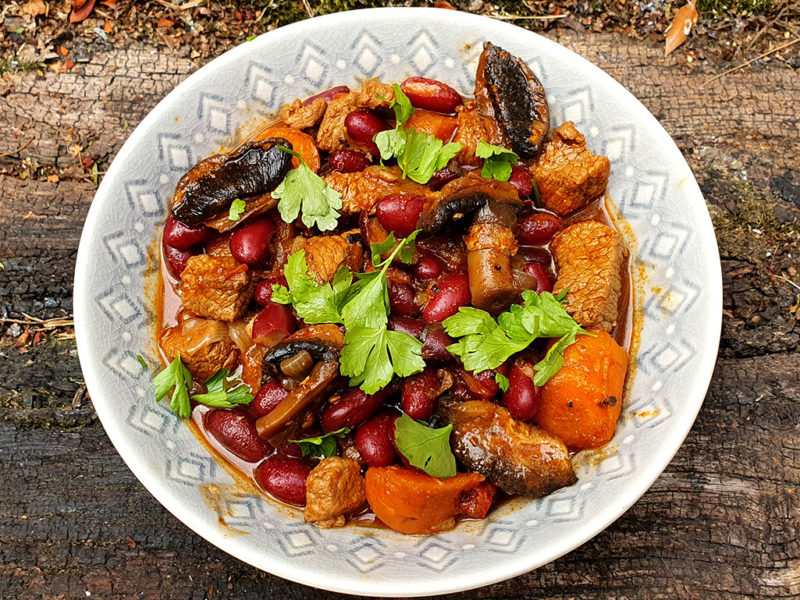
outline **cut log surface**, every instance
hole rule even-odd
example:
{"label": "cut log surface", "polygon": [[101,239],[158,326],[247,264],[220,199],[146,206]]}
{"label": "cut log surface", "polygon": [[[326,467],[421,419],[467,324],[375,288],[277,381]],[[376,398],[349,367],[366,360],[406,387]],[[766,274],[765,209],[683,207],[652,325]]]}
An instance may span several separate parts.
{"label": "cut log surface", "polygon": [[[459,598],[522,598],[709,599],[800,598],[800,326],[798,256],[800,252],[800,177],[796,174],[800,145],[797,119],[800,78],[795,70],[773,63],[742,69],[701,88],[711,67],[691,67],[663,57],[662,46],[612,34],[559,37],[560,42],[592,60],[634,93],[657,117],[679,145],[706,195],[720,244],[725,288],[723,333],[719,359],[705,403],[688,438],[661,478],[622,518],[585,545],[549,565],[515,579],[463,594]],[[0,317],[10,319],[1,328],[0,367],[0,589],[0,598],[305,598],[336,597],[258,571],[226,555],[183,526],[145,491],[114,451],[86,398],[74,343],[67,328],[46,328],[39,320],[71,318],[72,270],[80,234],[96,185],[80,175],[55,182],[0,176]],[[0,158],[0,171],[19,166],[22,159],[65,168],[76,164],[76,138],[98,158],[101,174],[134,127],[167,92],[200,66],[187,58],[141,46],[112,48],[67,73],[19,74],[0,98],[0,156],[30,142],[20,153]],[[39,330],[46,334],[37,343],[11,344]]]}

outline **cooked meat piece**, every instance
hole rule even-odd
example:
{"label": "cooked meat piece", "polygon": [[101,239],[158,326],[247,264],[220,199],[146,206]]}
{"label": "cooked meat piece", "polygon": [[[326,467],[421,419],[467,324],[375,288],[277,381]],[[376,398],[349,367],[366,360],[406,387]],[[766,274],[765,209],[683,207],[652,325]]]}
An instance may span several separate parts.
{"label": "cooked meat piece", "polygon": [[346,523],[345,514],[359,508],[366,500],[364,482],[359,465],[355,460],[336,457],[329,457],[322,460],[310,473],[306,482],[306,494],[305,521],[323,528],[340,527]]}
{"label": "cooked meat piece", "polygon": [[225,212],[211,219],[204,222],[205,225],[221,232],[225,232],[230,231],[249,218],[261,215],[267,212],[276,206],[278,201],[269,194],[264,194],[256,197],[244,199],[246,204],[245,209],[238,220],[234,221],[229,218],[229,212]]}
{"label": "cooked meat piece", "polygon": [[280,112],[280,118],[282,122],[291,127],[298,129],[306,129],[314,126],[321,120],[327,109],[327,102],[322,98],[318,98],[306,106],[300,99],[295,99],[291,104],[287,104],[283,106]]}
{"label": "cooked meat piece", "polygon": [[[376,78],[365,80],[357,101],[359,107],[373,109],[380,107],[389,107],[395,99],[393,86],[382,82]],[[380,96],[386,100],[380,100],[377,96]]]}
{"label": "cooked meat piece", "polygon": [[594,199],[602,196],[607,186],[610,169],[610,162],[607,157],[596,155],[586,147],[585,138],[569,120],[556,129],[554,139],[548,143],[537,161],[530,169],[538,188],[544,208],[563,216],[585,206]]}
{"label": "cooked meat piece", "polygon": [[474,100],[469,100],[462,106],[456,107],[458,126],[453,141],[462,145],[458,155],[458,160],[462,165],[481,166],[484,160],[475,156],[475,150],[479,142],[483,140],[488,143],[501,146],[505,146],[505,141],[497,123],[494,119],[479,112],[477,105]]}
{"label": "cooked meat piece", "polygon": [[440,402],[439,414],[445,422],[453,425],[451,445],[458,460],[468,468],[481,474],[508,494],[518,494],[534,498],[546,495],[562,487],[569,486],[577,482],[566,446],[556,437],[532,425],[513,419],[504,408],[487,401],[470,401],[462,402],[450,398]]}
{"label": "cooked meat piece", "polygon": [[360,239],[360,232],[356,229],[338,235],[324,236],[316,236],[307,238],[299,237],[295,238],[292,248],[292,254],[302,249],[306,251],[306,261],[311,275],[315,276],[317,283],[321,284],[332,280],[339,267],[348,266],[352,272],[360,272],[363,259],[363,249]]}
{"label": "cooked meat piece", "polygon": [[519,58],[498,47],[486,42],[480,58],[476,74],[475,97],[481,113],[493,116],[497,121],[511,149],[522,157],[529,158],[537,155],[541,144],[549,129],[549,111],[544,88],[530,68]]}
{"label": "cooked meat piece", "polygon": [[247,265],[239,263],[235,258],[204,255],[189,257],[186,268],[181,275],[181,293],[184,309],[198,316],[231,322],[243,315],[251,298],[255,283],[253,281]]}
{"label": "cooked meat piece", "polygon": [[587,221],[571,225],[556,235],[550,245],[557,269],[557,278],[554,288],[554,294],[568,289],[566,309],[583,327],[594,327],[609,331],[616,325],[622,278],[622,270],[629,253],[618,233],[603,223]]}
{"label": "cooked meat piece", "polygon": [[175,326],[163,331],[160,341],[161,347],[168,360],[172,362],[179,353],[183,363],[197,381],[202,382],[208,379],[221,368],[233,370],[239,362],[236,346],[229,334],[228,325],[224,322],[188,316]]}
{"label": "cooked meat piece", "polygon": [[401,170],[397,167],[391,167],[385,168],[378,165],[373,165],[361,172],[349,173],[332,172],[323,178],[329,186],[342,194],[343,205],[340,212],[344,214],[351,214],[363,211],[372,212],[376,203],[387,195],[400,192],[423,195],[430,195],[431,191],[428,187],[416,183],[408,179],[403,179]]}
{"label": "cooked meat piece", "polygon": [[346,116],[358,108],[357,102],[358,94],[354,92],[350,92],[333,97],[328,104],[317,134],[317,144],[320,149],[331,152],[339,149],[345,146],[347,142],[346,128],[344,123]]}

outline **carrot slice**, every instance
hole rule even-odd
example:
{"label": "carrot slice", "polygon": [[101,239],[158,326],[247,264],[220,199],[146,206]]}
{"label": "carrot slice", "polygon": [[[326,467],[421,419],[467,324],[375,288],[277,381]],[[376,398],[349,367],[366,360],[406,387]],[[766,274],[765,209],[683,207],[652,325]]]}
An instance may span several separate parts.
{"label": "carrot slice", "polygon": [[427,133],[436,137],[446,143],[450,140],[457,125],[457,118],[423,110],[417,110],[411,116],[404,126],[405,129],[414,129],[419,132]]}
{"label": "carrot slice", "polygon": [[[310,169],[316,173],[319,171],[321,164],[319,152],[313,137],[297,129],[283,125],[274,125],[263,130],[257,133],[254,139],[255,141],[277,137],[284,138],[292,144],[293,149],[301,155],[303,159]],[[300,165],[298,160],[295,156],[292,161],[293,167],[296,168]]]}
{"label": "carrot slice", "polygon": [[621,410],[623,389],[628,363],[627,353],[606,331],[595,331],[595,336],[581,335],[564,351],[564,364],[557,374],[543,386],[540,405],[535,419],[543,429],[557,436],[571,449],[576,450],[600,447],[607,443],[613,436]]}
{"label": "carrot slice", "polygon": [[475,473],[461,474],[445,479],[437,478],[418,471],[398,466],[372,467],[367,470],[365,480],[367,501],[375,515],[385,524],[396,531],[406,534],[432,534],[452,529],[455,525],[455,516],[461,512],[460,505],[462,493],[478,486],[484,479],[482,475]]}

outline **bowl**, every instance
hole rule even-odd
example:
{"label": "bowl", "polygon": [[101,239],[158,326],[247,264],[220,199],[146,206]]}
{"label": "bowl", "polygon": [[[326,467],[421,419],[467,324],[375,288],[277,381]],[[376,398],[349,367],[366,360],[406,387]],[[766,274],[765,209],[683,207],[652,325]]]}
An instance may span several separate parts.
{"label": "bowl", "polygon": [[[456,592],[504,580],[544,565],[592,538],[625,512],[653,483],[681,445],[703,401],[716,359],[721,321],[721,272],[715,237],[701,192],[674,142],[654,118],[630,93],[597,67],[554,42],[512,25],[450,10],[399,8],[356,11],[315,18],[272,31],[217,58],[181,83],[137,127],[117,155],[97,191],[82,234],[75,273],[74,314],[80,362],[95,409],[116,449],[142,484],[177,518],[219,548],[264,571],[314,587],[367,596],[414,596]],[[372,76],[395,82],[413,74],[438,78],[462,90],[471,90],[482,42],[489,40],[526,60],[542,80],[550,102],[552,126],[571,119],[586,136],[590,148],[611,158],[610,204],[632,251],[636,331],[633,364],[621,419],[612,443],[601,451],[580,453],[575,461],[579,483],[536,501],[515,501],[501,507],[483,521],[463,523],[453,531],[433,536],[404,536],[388,530],[355,526],[325,531],[304,523],[300,514],[239,483],[168,408],[155,402],[150,376],[136,359],[138,353],[154,357],[151,273],[168,199],[181,175],[197,161],[233,143],[288,100]]]}

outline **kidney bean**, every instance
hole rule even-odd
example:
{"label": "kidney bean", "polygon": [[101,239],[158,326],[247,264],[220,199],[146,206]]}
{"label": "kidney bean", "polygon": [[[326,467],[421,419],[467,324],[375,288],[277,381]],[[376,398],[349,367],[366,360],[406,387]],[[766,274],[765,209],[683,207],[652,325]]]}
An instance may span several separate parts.
{"label": "kidney bean", "polygon": [[533,190],[532,177],[529,170],[523,166],[514,165],[512,168],[512,172],[508,182],[515,186],[521,199],[530,196]]}
{"label": "kidney bean", "polygon": [[364,423],[357,431],[354,438],[355,445],[360,455],[370,467],[380,467],[387,466],[393,463],[397,455],[395,450],[394,437],[395,428],[394,424],[399,415],[389,413],[385,413],[377,416]]}
{"label": "kidney bean", "polygon": [[312,468],[301,459],[277,454],[272,456],[263,463],[258,471],[259,482],[262,488],[279,500],[291,504],[302,506],[306,504],[306,481]]}
{"label": "kidney bean", "polygon": [[417,222],[424,208],[426,200],[424,196],[404,193],[395,193],[385,197],[376,205],[376,214],[379,222],[385,230],[395,232],[396,236],[407,237],[416,229]]}
{"label": "kidney bean", "polygon": [[230,240],[230,249],[233,256],[241,262],[251,265],[263,263],[267,257],[270,247],[270,242],[275,230],[274,224],[270,218],[262,217],[245,223],[234,232]]}
{"label": "kidney bean", "polygon": [[511,416],[516,419],[523,421],[529,421],[534,419],[538,410],[541,396],[541,388],[534,385],[532,380],[516,362],[510,369],[509,380],[509,390],[503,393],[503,403]]}
{"label": "kidney bean", "polygon": [[451,113],[455,111],[456,107],[462,104],[462,99],[458,92],[451,87],[439,81],[422,77],[411,77],[401,83],[401,89],[407,95],[413,106],[422,109],[446,113]]}
{"label": "kidney bean", "polygon": [[290,442],[282,442],[277,448],[278,452],[283,455],[296,458],[302,458],[302,451],[301,447],[298,443]]}
{"label": "kidney bean", "polygon": [[495,397],[498,393],[500,388],[494,376],[498,373],[507,377],[509,373],[508,366],[504,364],[496,369],[484,371],[478,374],[476,374],[465,371],[461,372],[461,377],[466,385],[473,394],[481,399],[488,400]]}
{"label": "kidney bean", "polygon": [[456,313],[460,307],[470,304],[471,297],[468,278],[466,274],[460,273],[454,273],[445,276],[438,284],[438,289],[431,297],[423,310],[423,317],[427,323],[440,322]]}
{"label": "kidney bean", "polygon": [[441,363],[445,363],[455,360],[454,355],[447,350],[447,347],[455,342],[444,330],[439,323],[426,326],[426,332],[423,336],[424,340],[422,351],[423,358],[426,362]]}
{"label": "kidney bean", "polygon": [[250,406],[257,416],[262,416],[267,414],[273,410],[287,397],[289,392],[285,390],[282,384],[276,380],[270,380],[263,384],[255,396]]}
{"label": "kidney bean", "polygon": [[539,247],[521,246],[518,251],[518,254],[523,258],[525,262],[531,262],[543,265],[544,266],[549,267],[552,261],[552,256],[547,249]]}
{"label": "kidney bean", "polygon": [[203,243],[208,240],[213,230],[203,225],[195,226],[190,226],[177,220],[170,214],[168,214],[164,229],[163,237],[166,244],[180,250],[188,250],[193,246]]}
{"label": "kidney bean", "polygon": [[389,316],[388,327],[391,330],[406,333],[417,339],[421,338],[425,325],[424,321],[415,318],[400,316]]}
{"label": "kidney bean", "polygon": [[420,280],[427,280],[434,279],[440,276],[443,270],[443,264],[434,254],[420,250],[418,252],[418,263],[414,266],[413,271],[414,276]]}
{"label": "kidney bean", "polygon": [[497,486],[488,481],[483,481],[475,487],[463,492],[459,504],[458,513],[474,519],[482,519],[486,517],[497,492]]}
{"label": "kidney bean", "polygon": [[561,220],[557,217],[548,213],[535,213],[522,218],[518,222],[516,232],[517,238],[520,243],[526,245],[543,245],[549,242],[557,232],[563,228]]}
{"label": "kidney bean", "polygon": [[257,462],[266,456],[270,451],[270,447],[257,433],[254,420],[242,410],[216,409],[206,413],[204,420],[206,429],[220,444],[240,458],[248,462]]}
{"label": "kidney bean", "polygon": [[328,102],[336,96],[336,95],[350,92],[349,87],[345,86],[337,86],[310,97],[303,101],[303,105],[309,105],[313,103],[317,98],[321,98]]}
{"label": "kidney bean", "polygon": [[428,186],[435,190],[439,190],[447,183],[462,176],[461,170],[456,166],[451,166],[451,162],[444,168],[434,173],[428,183]]}
{"label": "kidney bean", "polygon": [[552,292],[554,287],[554,281],[550,272],[544,265],[532,262],[525,265],[524,270],[525,273],[535,278],[537,283],[535,291],[538,293],[547,292]]}
{"label": "kidney bean", "polygon": [[253,297],[256,302],[263,307],[267,305],[271,300],[272,296],[272,287],[274,284],[278,284],[286,286],[287,282],[284,276],[283,276],[269,278],[261,281],[255,286]]}
{"label": "kidney bean", "polygon": [[438,377],[434,371],[427,369],[422,372],[411,376],[405,379],[402,384],[401,401],[404,412],[414,419],[421,420],[428,420],[434,413],[436,406],[436,401],[440,385]]}
{"label": "kidney bean", "polygon": [[291,311],[286,305],[269,302],[258,314],[254,320],[252,332],[252,337],[255,342],[268,346],[273,345],[296,330],[296,323]]}
{"label": "kidney bean", "polygon": [[179,278],[186,266],[188,259],[196,253],[189,250],[180,250],[166,244],[166,241],[162,240],[163,251],[168,271],[175,277]]}
{"label": "kidney bean", "polygon": [[368,158],[362,153],[352,149],[346,148],[335,151],[330,155],[329,162],[330,167],[335,171],[346,173],[350,173],[362,171],[371,164]]}
{"label": "kidney bean", "polygon": [[373,141],[374,136],[379,132],[390,129],[388,124],[375,114],[365,109],[358,109],[347,115],[345,119],[345,125],[347,133],[351,140],[368,148],[369,152],[375,156],[379,156],[379,151]]}
{"label": "kidney bean", "polygon": [[390,310],[391,314],[396,315],[411,317],[418,315],[420,311],[420,307],[414,302],[415,293],[412,287],[405,283],[393,281],[388,281],[388,291]]}
{"label": "kidney bean", "polygon": [[328,406],[322,414],[321,422],[323,429],[326,433],[345,427],[354,428],[376,413],[388,395],[388,390],[384,389],[373,395],[368,395],[358,388],[351,388],[335,403]]}

